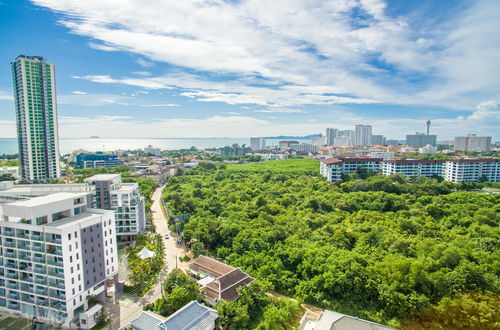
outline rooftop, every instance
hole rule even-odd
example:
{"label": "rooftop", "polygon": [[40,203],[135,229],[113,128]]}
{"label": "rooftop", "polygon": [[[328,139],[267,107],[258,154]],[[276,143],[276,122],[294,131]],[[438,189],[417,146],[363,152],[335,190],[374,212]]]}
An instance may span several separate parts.
{"label": "rooftop", "polygon": [[58,193],[50,194],[45,196],[41,196],[28,199],[11,203],[8,204],[12,206],[27,207],[36,207],[49,204],[74,198],[85,197],[88,193],[78,193],[60,192]]}
{"label": "rooftop", "polygon": [[108,181],[116,179],[117,177],[121,177],[121,174],[99,174],[95,175],[85,179],[86,182],[97,181]]}
{"label": "rooftop", "polygon": [[90,209],[83,213],[70,217],[55,221],[43,225],[43,226],[55,228],[62,229],[73,226],[76,224],[83,224],[88,223],[88,221],[96,218],[102,214],[107,213],[112,213],[113,211],[108,210],[104,210]]}

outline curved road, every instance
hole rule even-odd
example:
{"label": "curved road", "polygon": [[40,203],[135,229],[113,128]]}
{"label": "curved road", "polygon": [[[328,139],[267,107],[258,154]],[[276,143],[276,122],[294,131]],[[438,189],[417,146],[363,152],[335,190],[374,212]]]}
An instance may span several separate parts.
{"label": "curved road", "polygon": [[[127,325],[134,319],[138,317],[143,310],[143,306],[156,300],[162,296],[162,280],[170,271],[178,266],[178,260],[177,255],[180,254],[180,249],[176,247],[176,242],[175,238],[171,237],[168,239],[164,239],[165,245],[165,266],[153,288],[143,297],[135,297],[128,294],[120,293],[117,294],[115,303],[105,303],[105,309],[112,319],[112,323],[107,329],[118,329]],[[153,195],[152,213],[153,221],[156,227],[156,232],[162,235],[163,238],[165,234],[171,235],[168,226],[167,221],[161,208],[161,198],[164,185],[156,189]]]}

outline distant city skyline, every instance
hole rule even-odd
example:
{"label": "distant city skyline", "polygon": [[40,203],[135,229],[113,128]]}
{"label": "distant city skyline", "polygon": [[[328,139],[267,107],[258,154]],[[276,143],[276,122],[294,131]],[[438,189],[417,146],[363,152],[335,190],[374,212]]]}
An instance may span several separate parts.
{"label": "distant city skyline", "polygon": [[442,141],[472,133],[500,140],[500,96],[497,89],[500,84],[500,24],[496,14],[500,9],[500,2],[492,0],[463,1],[394,1],[390,0],[329,2],[304,0],[291,3],[247,1],[217,3],[186,1],[179,3],[156,2],[146,8],[138,1],[124,8],[120,1],[93,2],[58,0],[20,0],[0,3],[0,29],[3,45],[0,60],[0,137],[16,137],[13,96],[9,63],[20,54],[42,56],[57,66],[57,85],[61,138],[83,138],[95,135],[105,138],[233,137],[300,135],[323,132],[327,126],[347,130],[360,123],[371,125],[375,133],[391,139],[404,139],[407,134],[426,131],[425,121],[432,119],[431,131]]}

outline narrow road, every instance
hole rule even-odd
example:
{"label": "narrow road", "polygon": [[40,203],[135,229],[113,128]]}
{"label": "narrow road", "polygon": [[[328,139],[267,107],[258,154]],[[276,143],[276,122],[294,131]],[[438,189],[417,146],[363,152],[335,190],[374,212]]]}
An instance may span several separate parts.
{"label": "narrow road", "polygon": [[[162,284],[162,280],[168,273],[179,265],[177,256],[180,251],[176,245],[176,241],[173,236],[168,239],[164,239],[165,245],[165,266],[153,288],[143,297],[137,297],[127,294],[119,293],[115,303],[105,303],[106,312],[112,317],[112,325],[107,329],[118,329],[127,325],[134,319],[138,317],[146,304],[151,303],[162,296],[162,292],[161,288]],[[151,208],[153,220],[157,233],[163,237],[167,234],[172,236],[168,228],[167,220],[164,215],[161,208],[161,197],[164,186],[157,188],[153,195],[153,203]]]}

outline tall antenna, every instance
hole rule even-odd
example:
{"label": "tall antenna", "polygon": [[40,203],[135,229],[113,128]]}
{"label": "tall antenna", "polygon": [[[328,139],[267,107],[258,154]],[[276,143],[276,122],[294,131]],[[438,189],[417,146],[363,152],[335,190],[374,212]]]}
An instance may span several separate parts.
{"label": "tall antenna", "polygon": [[428,136],[429,135],[430,127],[431,123],[430,118],[428,121],[427,119],[426,126],[427,124],[427,128],[426,132]]}

